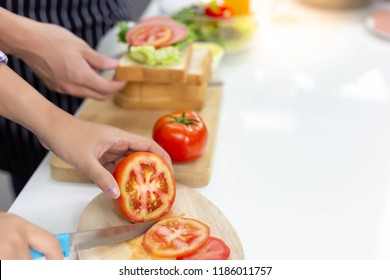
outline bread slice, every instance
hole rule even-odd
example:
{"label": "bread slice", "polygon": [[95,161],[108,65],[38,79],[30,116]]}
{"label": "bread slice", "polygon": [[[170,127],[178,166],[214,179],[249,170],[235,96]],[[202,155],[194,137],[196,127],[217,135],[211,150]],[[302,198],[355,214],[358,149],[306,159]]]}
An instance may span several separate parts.
{"label": "bread slice", "polygon": [[174,84],[150,83],[145,83],[141,85],[140,83],[131,83],[131,85],[126,88],[126,93],[121,92],[116,94],[114,97],[114,103],[123,108],[128,109],[156,109],[187,110],[199,110],[203,108],[205,100],[205,95],[207,84],[199,85]]}
{"label": "bread slice", "polygon": [[163,83],[141,82],[128,82],[124,88],[114,97],[114,101],[118,106],[129,109],[176,109],[199,110],[204,106],[206,88],[211,76],[212,60],[211,52],[207,49],[200,50],[192,50],[191,59],[187,74],[187,78],[185,83]]}
{"label": "bread slice", "polygon": [[192,43],[190,42],[187,47],[183,52],[183,57],[180,63],[175,64],[166,66],[163,65],[153,66],[142,64],[128,58],[127,54],[125,54],[121,57],[119,66],[116,68],[115,79],[133,82],[143,82],[166,83],[185,83],[187,76],[187,71],[189,66],[192,49]]}
{"label": "bread slice", "polygon": [[192,52],[189,69],[188,70],[186,84],[191,85],[202,85],[207,82],[211,79],[212,69],[212,55],[210,49],[193,49]]}

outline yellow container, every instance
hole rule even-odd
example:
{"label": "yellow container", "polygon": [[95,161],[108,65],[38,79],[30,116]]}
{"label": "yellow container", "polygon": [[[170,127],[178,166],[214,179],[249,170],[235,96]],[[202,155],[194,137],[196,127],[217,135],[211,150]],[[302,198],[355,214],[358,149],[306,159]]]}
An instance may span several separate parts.
{"label": "yellow container", "polygon": [[232,9],[234,13],[234,15],[249,15],[250,13],[250,0],[224,0],[224,5]]}

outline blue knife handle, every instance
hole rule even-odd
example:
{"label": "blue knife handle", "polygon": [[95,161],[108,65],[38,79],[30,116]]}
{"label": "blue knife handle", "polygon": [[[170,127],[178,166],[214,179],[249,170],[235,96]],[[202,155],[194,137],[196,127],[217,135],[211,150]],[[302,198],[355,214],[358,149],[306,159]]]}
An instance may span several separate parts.
{"label": "blue knife handle", "polygon": [[[65,234],[59,234],[55,235],[57,238],[61,246],[64,257],[66,257],[69,255],[70,241],[70,235],[67,233],[63,233]],[[32,256],[33,259],[37,259],[42,257],[45,256],[41,253],[35,250],[30,248],[30,252]]]}

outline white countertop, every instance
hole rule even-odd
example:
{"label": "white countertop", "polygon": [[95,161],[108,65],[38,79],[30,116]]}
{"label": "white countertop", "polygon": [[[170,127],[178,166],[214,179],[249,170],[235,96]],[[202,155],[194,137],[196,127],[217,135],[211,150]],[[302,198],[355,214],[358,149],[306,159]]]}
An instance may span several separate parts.
{"label": "white countertop", "polygon": [[[364,25],[368,10],[364,9],[345,12],[328,12],[302,7],[283,1],[269,7],[261,16],[261,28],[252,48],[246,52],[226,55],[215,75],[225,80],[222,106],[211,180],[207,187],[196,189],[214,203],[228,218],[238,233],[247,259],[390,259],[390,42],[376,37],[369,33]],[[64,183],[51,180],[48,156],[9,210],[55,233],[76,231],[79,217],[84,208],[101,190],[90,184]]]}

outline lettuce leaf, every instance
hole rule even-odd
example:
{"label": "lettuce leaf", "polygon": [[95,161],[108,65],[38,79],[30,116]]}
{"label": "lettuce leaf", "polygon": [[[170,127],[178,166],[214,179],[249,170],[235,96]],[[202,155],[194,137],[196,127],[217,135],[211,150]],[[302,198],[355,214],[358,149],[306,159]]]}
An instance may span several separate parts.
{"label": "lettuce leaf", "polygon": [[126,40],[126,35],[128,31],[130,28],[126,22],[122,21],[121,21],[117,23],[117,27],[119,28],[118,37],[118,41],[124,43],[129,43]]}
{"label": "lettuce leaf", "polygon": [[134,60],[140,63],[150,65],[170,65],[180,61],[181,59],[181,54],[180,50],[176,47],[170,46],[159,48],[158,49],[153,46],[131,46],[129,49],[129,57]]}

